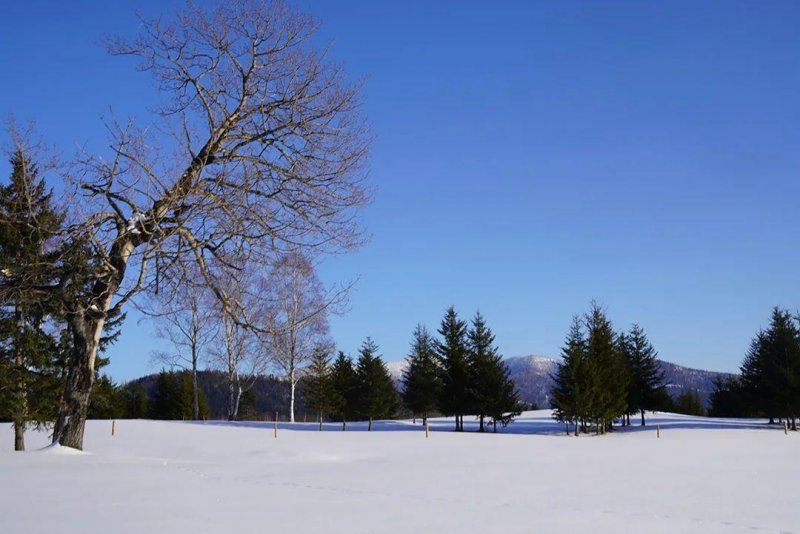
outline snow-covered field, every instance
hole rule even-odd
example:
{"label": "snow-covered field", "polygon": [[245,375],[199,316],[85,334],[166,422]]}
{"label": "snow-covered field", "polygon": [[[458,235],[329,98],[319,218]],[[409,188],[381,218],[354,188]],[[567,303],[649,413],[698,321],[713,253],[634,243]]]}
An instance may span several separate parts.
{"label": "snow-covered field", "polygon": [[[345,434],[333,423],[320,433],[313,424],[282,425],[276,440],[270,423],[254,423],[117,421],[115,438],[110,435],[110,421],[89,422],[83,453],[57,447],[36,451],[47,444],[46,434],[28,433],[28,453],[14,453],[10,424],[0,427],[0,532],[32,534],[41,533],[301,533],[590,532],[675,533],[698,532],[800,532],[800,512],[797,485],[800,478],[800,436],[754,421],[718,420],[659,414],[644,431],[638,427],[603,437],[566,437],[547,411],[529,412],[500,434],[452,433],[450,420],[435,420],[430,437],[410,422],[378,423],[379,431],[367,432],[362,424],[350,425]],[[661,438],[657,440],[654,423],[661,424]]]}

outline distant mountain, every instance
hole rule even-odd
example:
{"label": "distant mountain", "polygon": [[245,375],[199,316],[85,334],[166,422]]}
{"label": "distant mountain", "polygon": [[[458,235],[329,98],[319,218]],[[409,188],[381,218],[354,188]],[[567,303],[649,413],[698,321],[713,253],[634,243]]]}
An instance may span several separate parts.
{"label": "distant mountain", "polygon": [[[506,358],[505,362],[522,400],[529,403],[533,403],[542,408],[549,407],[549,395],[553,384],[552,377],[560,360],[541,356],[531,355]],[[667,390],[674,399],[682,392],[688,390],[694,390],[699,393],[704,403],[707,403],[710,395],[714,389],[714,380],[718,377],[730,377],[730,373],[725,373],[695,369],[660,360],[661,368],[664,372]],[[399,388],[403,370],[407,367],[406,359],[398,362],[390,362],[386,365]]]}

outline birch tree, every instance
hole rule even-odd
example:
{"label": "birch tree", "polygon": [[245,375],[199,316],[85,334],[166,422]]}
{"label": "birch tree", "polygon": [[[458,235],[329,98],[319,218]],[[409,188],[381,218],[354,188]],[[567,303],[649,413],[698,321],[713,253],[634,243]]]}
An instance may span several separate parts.
{"label": "birch tree", "polygon": [[[101,154],[82,153],[65,173],[74,190],[69,219],[71,243],[86,249],[86,262],[67,255],[57,266],[58,283],[39,287],[42,297],[59,303],[69,325],[74,347],[68,365],[63,405],[53,438],[63,445],[82,449],[87,407],[94,380],[98,344],[108,319],[118,317],[138,294],[153,288],[161,275],[186,280],[195,269],[202,283],[213,294],[231,325],[255,331],[239,301],[226,292],[221,282],[236,279],[249,264],[267,264],[279,253],[311,249],[317,254],[350,250],[361,243],[363,233],[356,215],[369,197],[362,181],[370,137],[360,114],[360,85],[349,80],[342,68],[330,59],[328,49],[317,49],[312,42],[317,25],[313,18],[278,0],[232,0],[209,6],[190,4],[172,16],[139,22],[140,34],[131,40],[112,38],[106,43],[111,54],[139,60],[139,69],[151,75],[164,101],[152,121],[108,121],[108,149]],[[25,281],[22,267],[4,274],[3,287],[12,287]]]}
{"label": "birch tree", "polygon": [[276,333],[268,337],[269,345],[276,365],[286,377],[290,384],[289,417],[290,422],[295,422],[295,394],[297,384],[302,376],[301,370],[310,363],[315,350],[324,350],[332,345],[327,336],[329,332],[328,313],[332,306],[337,305],[337,298],[329,299],[311,261],[300,253],[292,253],[284,256],[274,264],[267,279],[266,286],[273,294],[266,311],[270,329]]}
{"label": "birch tree", "polygon": [[192,419],[196,420],[200,419],[200,395],[197,372],[199,363],[211,340],[215,338],[219,329],[214,318],[213,310],[210,306],[210,300],[201,287],[187,284],[183,284],[168,293],[161,292],[152,304],[153,311],[147,312],[154,321],[156,336],[168,342],[172,350],[157,350],[152,355],[152,360],[170,367],[188,370],[191,374],[192,384]]}

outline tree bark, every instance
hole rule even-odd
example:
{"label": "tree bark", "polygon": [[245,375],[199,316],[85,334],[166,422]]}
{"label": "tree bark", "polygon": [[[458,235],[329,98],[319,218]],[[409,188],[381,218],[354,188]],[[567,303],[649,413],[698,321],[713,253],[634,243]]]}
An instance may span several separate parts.
{"label": "tree bark", "polygon": [[25,451],[25,441],[24,437],[27,420],[27,393],[24,372],[25,374],[25,365],[24,356],[20,347],[19,333],[22,326],[21,314],[19,310],[15,310],[15,319],[17,331],[14,342],[15,364],[18,372],[16,387],[16,406],[14,412],[14,451]]}
{"label": "tree bark", "polygon": [[291,365],[289,374],[290,386],[290,395],[289,418],[289,422],[294,424],[295,420],[295,392],[296,388],[295,371],[294,365]]}
{"label": "tree bark", "polygon": [[368,431],[370,431],[372,430],[372,426],[373,420],[372,416],[369,417],[368,427]]}
{"label": "tree bark", "polygon": [[346,431],[346,419],[343,418],[342,421],[342,431]]}
{"label": "tree bark", "polygon": [[94,381],[94,368],[100,337],[105,320],[86,318],[79,314],[70,319],[70,327],[73,343],[72,352],[68,366],[62,408],[54,433],[54,440],[64,446],[82,450],[84,431],[91,391]]}
{"label": "tree bark", "polygon": [[646,426],[645,423],[645,411],[643,408],[641,411],[641,426]]}
{"label": "tree bark", "polygon": [[319,422],[319,431],[322,431],[323,429],[323,415],[320,411],[318,418]]}
{"label": "tree bark", "polygon": [[197,347],[193,342],[192,347],[192,379],[193,397],[192,416],[193,420],[200,420],[199,397],[199,392],[197,372]]}
{"label": "tree bark", "polygon": [[484,415],[480,415],[479,432],[485,432],[484,421]]}

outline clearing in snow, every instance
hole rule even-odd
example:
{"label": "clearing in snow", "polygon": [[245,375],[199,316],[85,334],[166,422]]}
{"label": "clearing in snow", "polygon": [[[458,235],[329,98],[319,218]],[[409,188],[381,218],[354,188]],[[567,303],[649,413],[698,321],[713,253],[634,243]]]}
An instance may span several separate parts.
{"label": "clearing in snow", "polygon": [[[28,432],[28,453],[14,453],[11,425],[3,424],[0,433],[0,522],[3,532],[42,534],[249,532],[353,533],[574,532],[686,533],[745,532],[800,533],[796,489],[800,471],[800,435],[753,420],[717,419],[655,414],[644,428],[636,426],[604,436],[567,437],[548,411],[527,412],[499,434],[453,433],[451,419],[433,419],[427,440],[421,425],[404,421],[378,422],[376,431],[366,432],[364,423],[349,424],[347,433],[331,422],[321,433],[315,423],[282,424],[275,440],[271,423],[117,421],[115,437],[110,436],[111,421],[88,422],[84,453],[61,447],[47,447],[47,433]],[[661,438],[656,438],[656,423],[661,427]]]}

